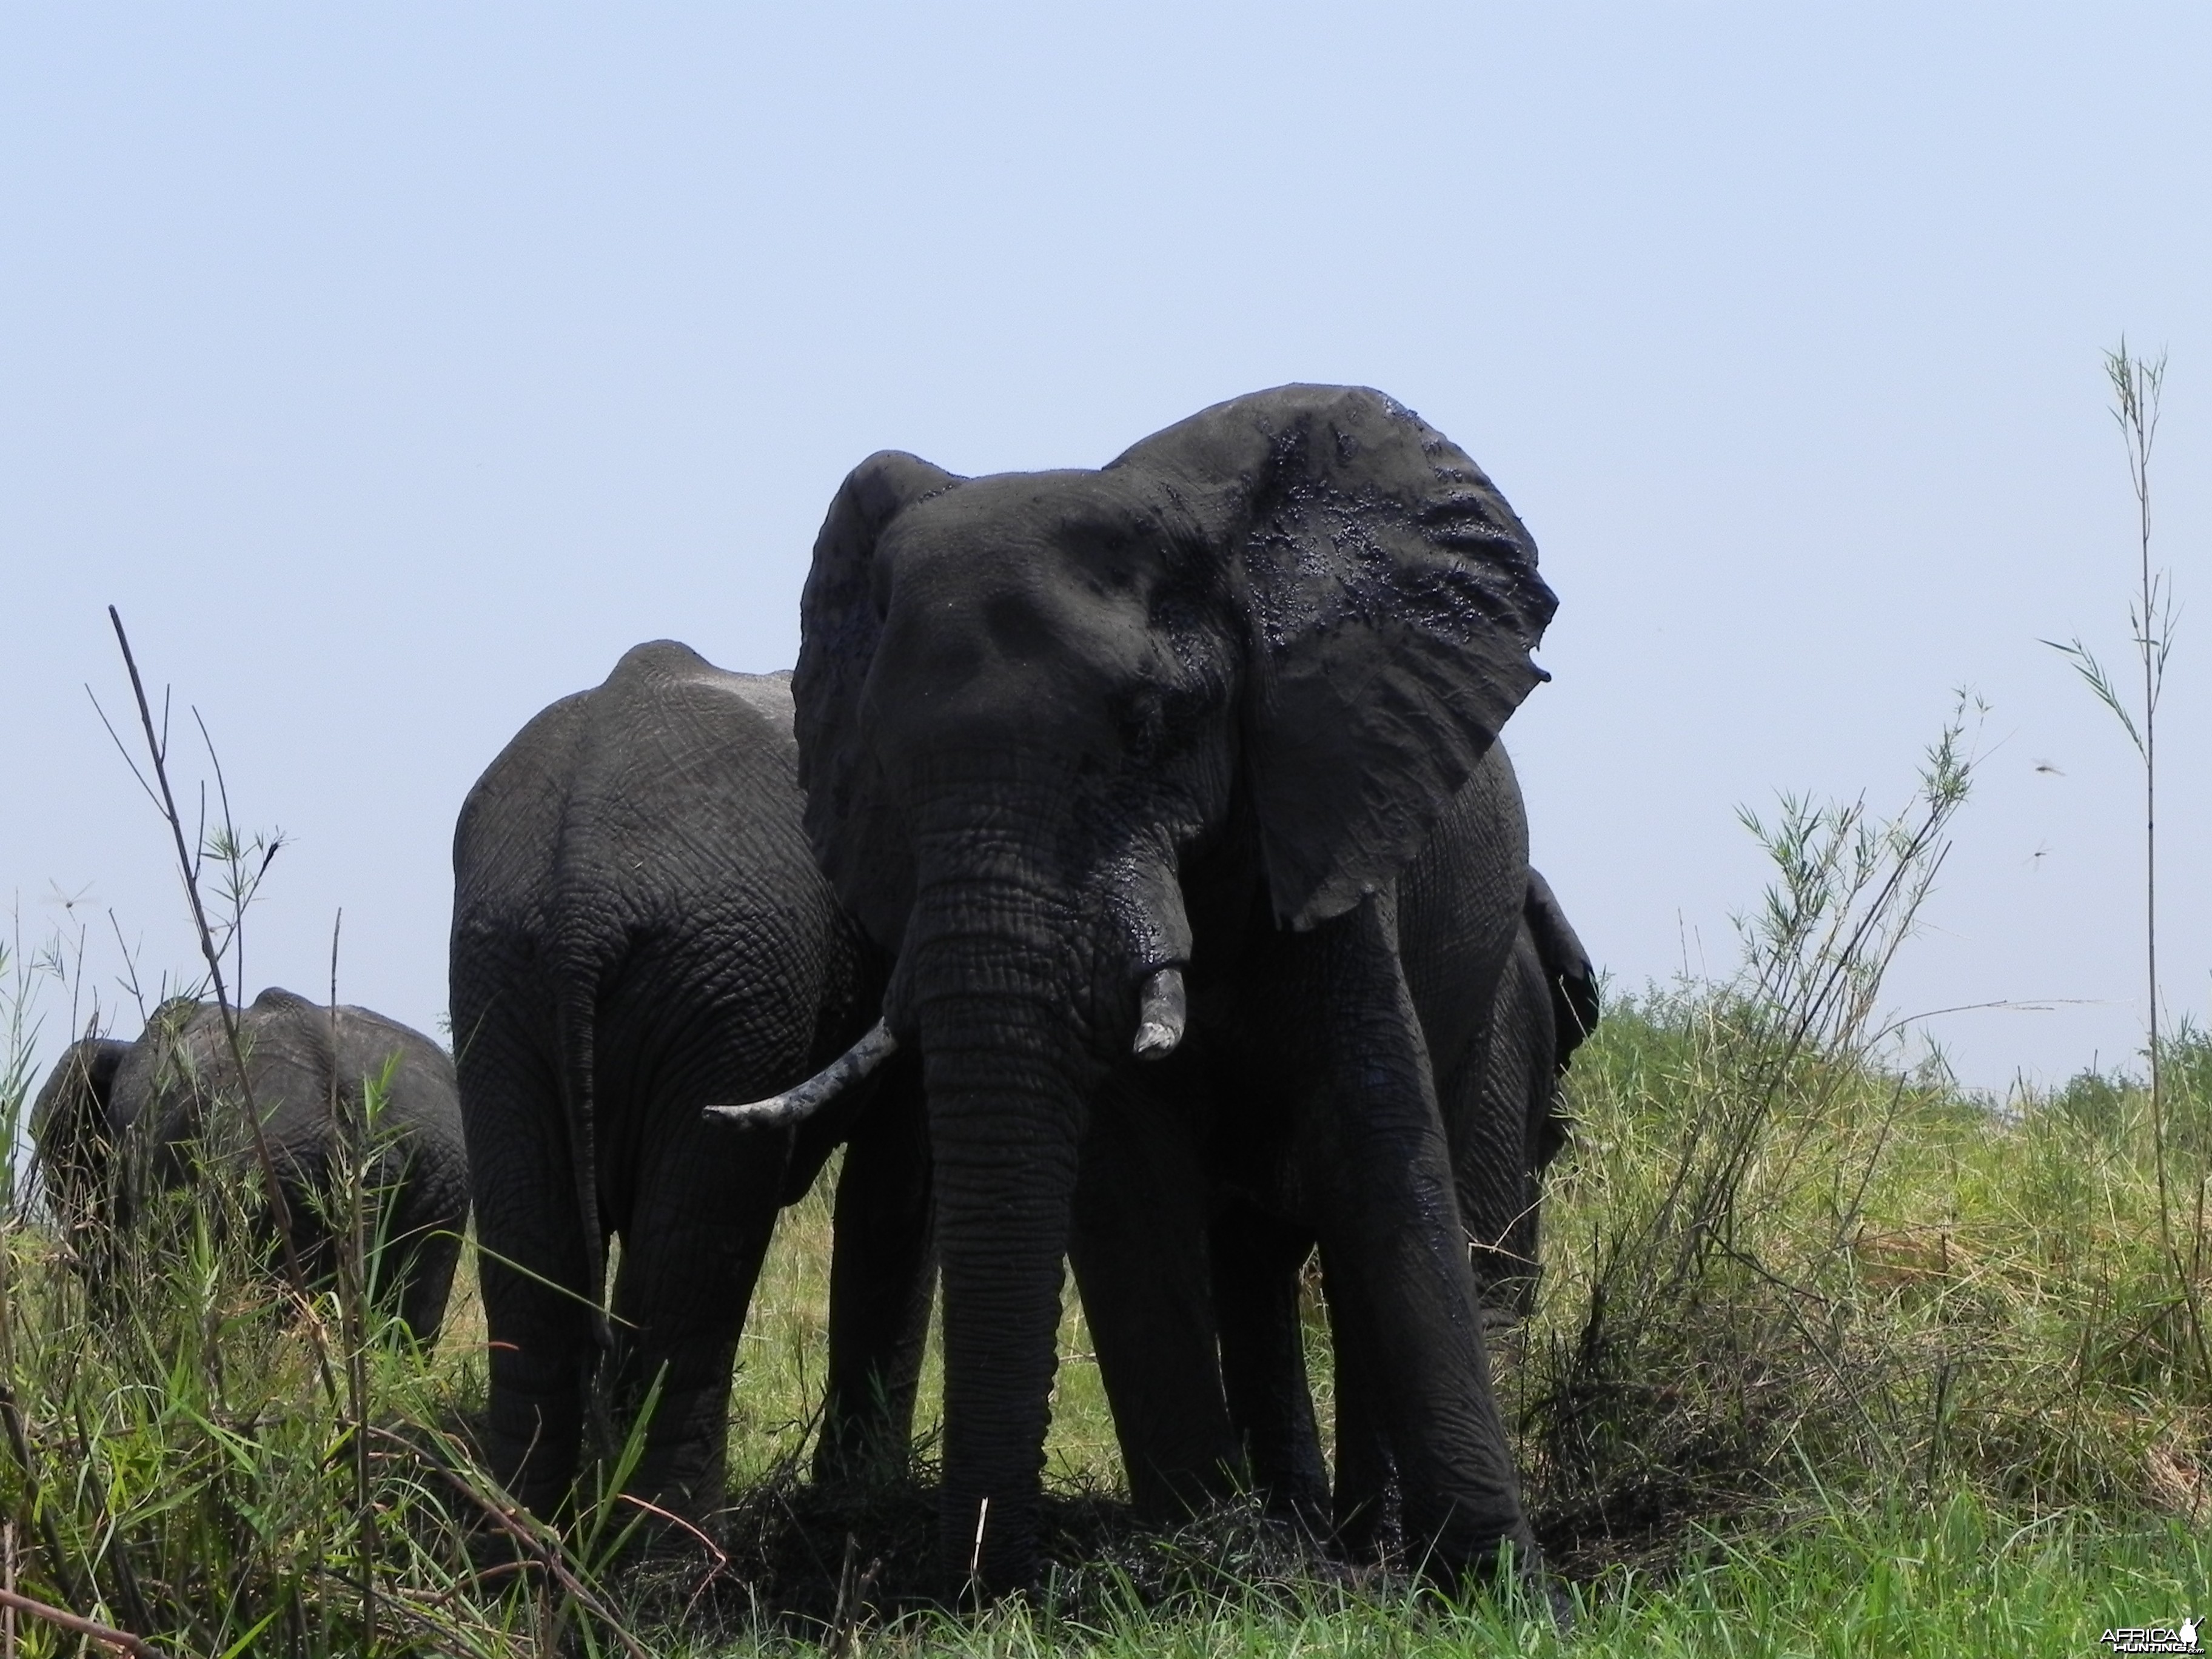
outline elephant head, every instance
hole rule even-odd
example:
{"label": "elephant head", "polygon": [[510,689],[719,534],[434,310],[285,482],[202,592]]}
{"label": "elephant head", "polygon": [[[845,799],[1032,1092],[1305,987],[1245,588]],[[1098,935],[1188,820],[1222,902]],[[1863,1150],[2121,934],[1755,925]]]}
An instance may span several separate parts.
{"label": "elephant head", "polygon": [[946,1340],[945,1552],[995,1583],[1027,1576],[1080,1122],[1106,1067],[1172,1049],[1182,1029],[1179,975],[1200,940],[1264,907],[1279,927],[1303,931],[1344,914],[1395,879],[1540,672],[1528,657],[1554,607],[1527,532],[1482,472],[1450,441],[1395,401],[1370,390],[1293,385],[1220,404],[1144,441],[1103,469],[962,478],[902,453],[874,455],[846,478],[816,544],[794,687],[809,837],[838,891],[896,963],[884,1011],[891,1036],[922,1048],[936,1169]]}
{"label": "elephant head", "polygon": [[114,1168],[114,1152],[123,1128],[113,1115],[115,1079],[133,1044],[111,1039],[88,1036],[70,1046],[51,1070],[33,1103],[29,1128],[38,1152],[49,1205],[64,1228],[76,1228],[105,1212],[105,1190]]}
{"label": "elephant head", "polygon": [[128,1226],[144,1196],[145,1182],[177,1179],[185,1167],[184,1139],[198,1131],[218,1083],[236,1073],[222,1045],[213,1006],[190,996],[174,996],[155,1006],[135,1042],[92,1036],[75,1043],[53,1066],[33,1105],[29,1128],[40,1155],[50,1202],[66,1225],[100,1221]]}

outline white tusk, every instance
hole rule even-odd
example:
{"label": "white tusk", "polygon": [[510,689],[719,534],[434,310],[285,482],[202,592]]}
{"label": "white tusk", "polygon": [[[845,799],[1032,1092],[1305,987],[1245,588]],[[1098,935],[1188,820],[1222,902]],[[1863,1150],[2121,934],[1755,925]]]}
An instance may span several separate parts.
{"label": "white tusk", "polygon": [[1183,1037],[1187,1018],[1186,990],[1180,969],[1170,965],[1155,970],[1146,981],[1140,994],[1139,1024],[1132,1051],[1139,1060],[1158,1060],[1173,1054]]}
{"label": "white tusk", "polygon": [[866,1076],[897,1049],[897,1040],[881,1018],[844,1054],[813,1077],[775,1096],[744,1104],[710,1104],[702,1109],[705,1117],[746,1127],[776,1127],[803,1121]]}

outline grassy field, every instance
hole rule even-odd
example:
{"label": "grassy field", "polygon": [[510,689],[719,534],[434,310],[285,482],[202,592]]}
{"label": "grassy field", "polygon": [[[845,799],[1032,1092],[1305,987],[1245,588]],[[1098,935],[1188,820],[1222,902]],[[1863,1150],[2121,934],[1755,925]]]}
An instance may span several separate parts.
{"label": "grassy field", "polygon": [[[468,1294],[434,1356],[370,1340],[349,1368],[334,1308],[321,1310],[339,1376],[323,1385],[308,1327],[281,1316],[221,1226],[173,1215],[117,1304],[94,1307],[35,1214],[12,1224],[1,1353],[12,1426],[40,1479],[34,1498],[15,1452],[0,1462],[9,1556],[24,1592],[158,1638],[168,1652],[360,1651],[361,1559],[368,1549],[380,1646],[392,1651],[535,1652],[562,1638],[619,1652],[623,1626],[650,1652],[745,1652],[821,1643],[884,1651],[2008,1653],[2085,1653],[2107,1627],[2167,1622],[2212,1604],[2212,1395],[2160,1225],[2145,1098],[2130,1079],[2084,1076],[2057,1094],[1997,1104],[1845,1054],[1799,1056],[1771,1099],[1717,1232],[1700,1234],[1688,1193],[1772,1020],[1723,988],[1691,988],[1619,1002],[1571,1074],[1577,1138],[1548,1196],[1546,1290],[1535,1320],[1498,1348],[1498,1372],[1541,1532],[1583,1610],[1571,1642],[1509,1605],[1452,1608],[1410,1583],[1401,1564],[1352,1570],[1244,1514],[1210,1517],[1170,1538],[1137,1533],[1121,1512],[1111,1430],[1078,1307],[1064,1321],[1050,1455],[1057,1577],[1039,1604],[961,1621],[925,1607],[933,1358],[915,1482],[859,1500],[816,1494],[795,1477],[823,1371],[829,1210],[820,1190],[787,1213],[755,1301],[732,1413],[736,1502],[723,1533],[724,1569],[607,1566],[618,1510],[587,1515],[567,1547],[575,1586],[471,1578],[464,1545],[486,1498],[455,1432],[482,1395],[481,1321]],[[2174,1190],[2201,1190],[2212,1135],[2212,1048],[2186,1034],[2173,1051],[2166,1139]],[[20,1651],[64,1650],[26,1615]],[[1328,1413],[1318,1305],[1311,1326],[1322,1413]]]}
{"label": "grassy field", "polygon": [[[1079,1307],[1065,1312],[1048,1457],[1050,1579],[1036,1600],[961,1619],[929,1601],[937,1375],[933,1351],[912,1469],[868,1492],[820,1492],[799,1478],[826,1359],[828,1182],[784,1216],[745,1332],[730,1424],[733,1491],[708,1557],[633,1563],[619,1548],[635,1508],[592,1500],[560,1534],[511,1515],[471,1458],[467,1428],[483,1396],[483,1322],[466,1287],[435,1352],[412,1352],[348,1291],[288,1297],[247,1243],[251,1191],[218,1181],[165,1203],[126,1241],[54,1231],[15,1153],[0,1159],[0,1655],[96,1651],[53,1620],[58,1610],[177,1654],[724,1654],[816,1648],[831,1652],[2087,1654],[2104,1632],[2212,1613],[2212,1041],[2186,1028],[2163,1039],[2159,1100],[2133,1076],[2083,1075],[2055,1092],[1994,1100],[1958,1089],[1934,1058],[1914,1059],[1879,1018],[1881,980],[1942,860],[1943,826],[1966,791],[1954,730],[1931,753],[1921,796],[1898,821],[1794,802],[1757,830],[1776,868],[1730,979],[1617,994],[1569,1078],[1573,1146],[1551,1173],[1540,1307],[1492,1355],[1537,1530],[1580,1612],[1570,1636],[1511,1601],[1443,1602],[1402,1558],[1355,1566],[1240,1509],[1148,1534],[1127,1517],[1108,1413]],[[40,975],[20,959],[0,976],[0,1145],[18,1147]],[[1324,1308],[1310,1294],[1308,1332],[1321,1417],[1330,1419]],[[106,1251],[121,1262],[96,1291],[82,1267]]]}

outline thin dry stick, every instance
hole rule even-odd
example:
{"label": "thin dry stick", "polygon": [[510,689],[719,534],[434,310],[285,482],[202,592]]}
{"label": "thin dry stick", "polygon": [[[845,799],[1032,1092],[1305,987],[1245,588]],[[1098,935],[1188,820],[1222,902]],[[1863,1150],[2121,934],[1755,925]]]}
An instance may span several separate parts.
{"label": "thin dry stick", "polygon": [[[0,1553],[4,1553],[4,1565],[0,1566],[0,1588],[11,1596],[16,1590],[16,1537],[15,1522],[9,1522],[0,1527]],[[0,1614],[0,1654],[6,1659],[17,1659],[17,1609],[9,1604]]]}
{"label": "thin dry stick", "polygon": [[139,1659],[167,1659],[163,1650],[141,1638],[30,1597],[11,1589],[0,1589],[0,1604],[11,1611],[22,1612],[74,1634],[96,1641]]}
{"label": "thin dry stick", "polygon": [[[374,1651],[377,1625],[375,1577],[378,1543],[368,1435],[367,1309],[364,1170],[366,1126],[343,1108],[338,1069],[339,1039],[337,986],[343,908],[334,916],[330,965],[328,1019],[331,1053],[328,1105],[335,1140],[345,1161],[342,1197],[345,1208],[346,1244],[340,1253],[341,1332],[346,1352],[346,1379],[355,1434],[356,1517],[364,1654]],[[365,1119],[367,1080],[363,1082],[362,1115]]]}
{"label": "thin dry stick", "polygon": [[166,768],[166,744],[156,732],[140,672],[116,606],[107,610],[130,677],[159,792],[159,804],[173,836],[179,869],[231,1055],[238,1073],[247,1123],[278,1236],[288,1280],[303,1310],[325,1391],[334,1403],[340,1398],[319,1322],[315,1319],[295,1239],[291,1212],[282,1188],[252,1085],[236,1012],[223,976],[222,962],[201,897],[194,861],[188,848]]}
{"label": "thin dry stick", "polygon": [[2168,1165],[2157,966],[2157,914],[2155,718],[2174,626],[2172,590],[2166,574],[2153,570],[2150,557],[2152,518],[2149,469],[2158,422],[2166,357],[2150,362],[2130,354],[2124,338],[2118,349],[2106,354],[2106,368],[2115,398],[2111,410],[2126,448],[2130,484],[2137,508],[2138,586],[2129,605],[2131,635],[2142,678],[2139,708],[2131,708],[2095,654],[2077,637],[2069,644],[2045,641],[2068,658],[2094,694],[2117,719],[2142,761],[2144,789],[2145,884],[2145,944],[2151,1117],[2161,1249],[2175,1278],[2200,1365],[2212,1373],[2212,1346],[2208,1346],[2197,1276],[2203,1247],[2203,1182],[2197,1183],[2190,1259],[2185,1264],[2173,1241],[2173,1213]]}

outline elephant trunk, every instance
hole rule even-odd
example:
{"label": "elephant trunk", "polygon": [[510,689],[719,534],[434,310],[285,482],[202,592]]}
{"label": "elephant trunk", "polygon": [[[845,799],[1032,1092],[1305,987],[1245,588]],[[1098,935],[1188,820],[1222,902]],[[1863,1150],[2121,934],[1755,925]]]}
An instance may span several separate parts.
{"label": "elephant trunk", "polygon": [[944,1291],[945,1444],[939,1550],[948,1581],[984,1590],[1018,1588],[1034,1581],[1040,1485],[1084,1100],[1098,1075],[1082,981],[1083,935],[1074,904],[1026,882],[964,876],[920,893],[895,993],[923,1047]]}

